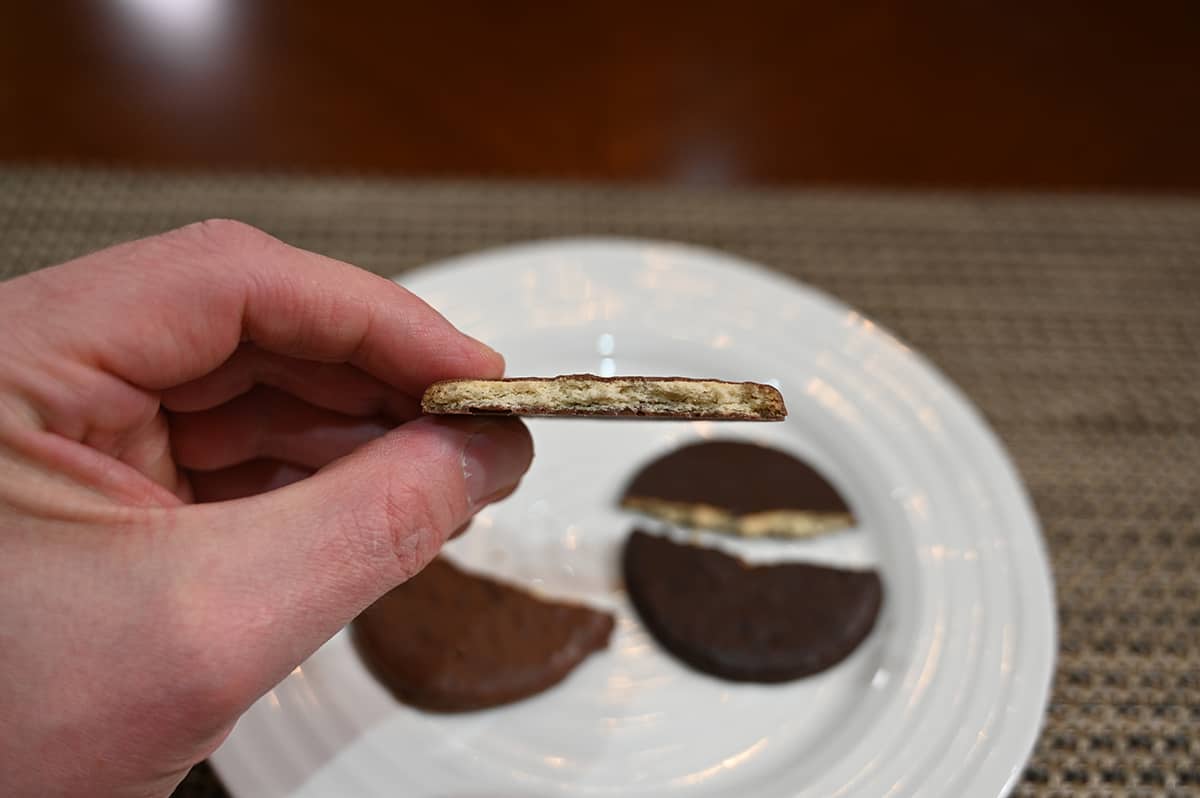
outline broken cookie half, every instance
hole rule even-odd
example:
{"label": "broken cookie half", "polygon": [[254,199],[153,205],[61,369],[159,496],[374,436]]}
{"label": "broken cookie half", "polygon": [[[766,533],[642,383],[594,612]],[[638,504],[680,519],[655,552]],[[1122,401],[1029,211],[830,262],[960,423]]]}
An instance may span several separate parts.
{"label": "broken cookie half", "polygon": [[458,712],[498,706],[532,696],[560,682],[588,656],[607,647],[615,622],[610,614],[578,604],[555,601],[459,567],[439,556],[418,574],[380,598],[357,618],[352,626],[354,643],[368,668],[396,698],[415,707],[438,712]]}
{"label": "broken cookie half", "polygon": [[749,537],[802,538],[854,526],[854,516],[838,491],[815,469],[787,452],[753,443],[729,440],[710,440],[684,446],[654,460],[637,472],[626,488],[620,502],[622,507],[683,526],[729,532]]}
{"label": "broken cookie half", "polygon": [[781,393],[773,386],[759,383],[673,377],[602,377],[586,373],[545,378],[528,377],[492,380],[452,379],[433,384],[423,393],[422,410],[429,414],[508,415],[529,416],[569,416],[709,420],[778,421],[786,418],[787,412]]}
{"label": "broken cookie half", "polygon": [[883,600],[883,583],[875,570],[849,570],[796,562],[753,566],[716,549],[679,543],[635,529],[627,541],[621,558],[627,594],[647,629],[669,651],[695,669],[729,680],[771,683],[788,681],[826,670],[846,658],[866,639],[876,623]]}

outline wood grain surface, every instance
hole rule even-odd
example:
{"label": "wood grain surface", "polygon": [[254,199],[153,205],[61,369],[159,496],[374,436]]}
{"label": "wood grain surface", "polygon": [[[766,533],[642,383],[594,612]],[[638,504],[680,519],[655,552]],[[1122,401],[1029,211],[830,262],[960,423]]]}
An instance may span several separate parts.
{"label": "wood grain surface", "polygon": [[595,178],[705,184],[790,183],[1189,190],[1200,186],[1200,3],[1107,1],[1028,4],[943,0],[931,2],[537,3],[269,2],[265,0],[46,0],[5,5],[0,20],[0,160],[220,170],[271,169],[423,175]]}

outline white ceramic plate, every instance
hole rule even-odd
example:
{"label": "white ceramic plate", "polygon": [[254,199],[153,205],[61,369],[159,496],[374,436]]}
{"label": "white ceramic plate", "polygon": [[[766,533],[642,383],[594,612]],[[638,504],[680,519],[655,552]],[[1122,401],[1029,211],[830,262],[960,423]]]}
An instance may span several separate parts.
{"label": "white ceramic plate", "polygon": [[[506,353],[511,376],[571,373],[660,374],[769,381],[782,388],[791,416],[779,424],[572,420],[533,420],[537,460],[518,493],[480,515],[471,533],[450,545],[454,558],[551,594],[612,608],[620,619],[610,647],[544,694],[504,708],[456,716],[427,715],[398,704],[367,675],[342,632],[249,710],[214,758],[220,776],[236,796],[536,796],[581,795],[996,796],[1013,787],[1038,733],[1057,645],[1051,583],[1038,525],[1013,466],[977,411],[934,367],[863,316],[812,289],[726,255],[669,243],[566,239],[465,256],[404,277],[403,282],[463,329]],[[635,520],[613,505],[635,466],[684,442],[720,435],[769,443],[806,456],[841,488],[861,522],[857,530],[804,543],[722,543],[753,559],[790,558],[879,567],[885,583],[885,607],[873,634],[849,659],[818,676],[779,686],[736,685],[695,673],[670,657],[643,631],[621,592],[616,553]]]}

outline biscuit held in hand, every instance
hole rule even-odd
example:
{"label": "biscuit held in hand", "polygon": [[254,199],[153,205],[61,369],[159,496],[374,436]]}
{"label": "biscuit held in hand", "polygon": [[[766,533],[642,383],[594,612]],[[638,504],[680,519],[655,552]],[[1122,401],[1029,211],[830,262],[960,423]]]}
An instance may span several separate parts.
{"label": "biscuit held in hand", "polygon": [[514,489],[532,456],[530,436],[517,419],[420,418],[418,397],[428,384],[451,377],[499,377],[503,358],[458,331],[424,302],[391,281],[280,241],[239,223],[215,220],[88,255],[70,263],[0,283],[0,739],[0,796],[164,796],[221,742],[244,710],[379,596],[417,572],[476,511]]}
{"label": "biscuit held in hand", "polygon": [[485,380],[477,379],[448,379],[430,386],[424,393],[421,407],[426,414],[446,414],[542,416],[570,416],[704,420],[745,420],[776,421],[785,419],[787,412],[781,393],[772,386],[758,383],[672,377],[648,377],[642,376],[602,377],[586,373],[548,378],[529,377]]}

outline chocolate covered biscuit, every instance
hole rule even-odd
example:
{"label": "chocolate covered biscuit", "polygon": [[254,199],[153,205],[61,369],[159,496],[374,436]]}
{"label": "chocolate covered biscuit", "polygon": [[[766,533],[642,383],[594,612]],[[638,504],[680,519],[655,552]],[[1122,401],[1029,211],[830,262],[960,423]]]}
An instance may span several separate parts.
{"label": "chocolate covered biscuit", "polygon": [[837,490],[815,469],[787,452],[743,441],[717,440],[689,444],[654,460],[636,473],[620,499],[621,506],[681,525],[725,531],[753,537],[805,537],[851,526],[854,522],[853,515]]}
{"label": "chocolate covered biscuit", "polygon": [[356,647],[371,671],[399,700],[424,709],[445,712],[472,710],[505,704],[539,693],[562,680],[591,653],[606,648],[613,626],[612,615],[582,606],[547,600],[489,578],[464,571],[440,557],[414,577],[385,595],[363,612],[353,623],[352,632]]}
{"label": "chocolate covered biscuit", "polygon": [[628,595],[647,629],[668,651],[698,670],[729,680],[752,682],[783,682],[816,673],[841,662],[866,638],[876,621],[882,602],[882,584],[877,572],[848,570],[803,563],[751,565],[718,550],[679,543],[635,529],[627,541],[623,553],[623,572]]}

